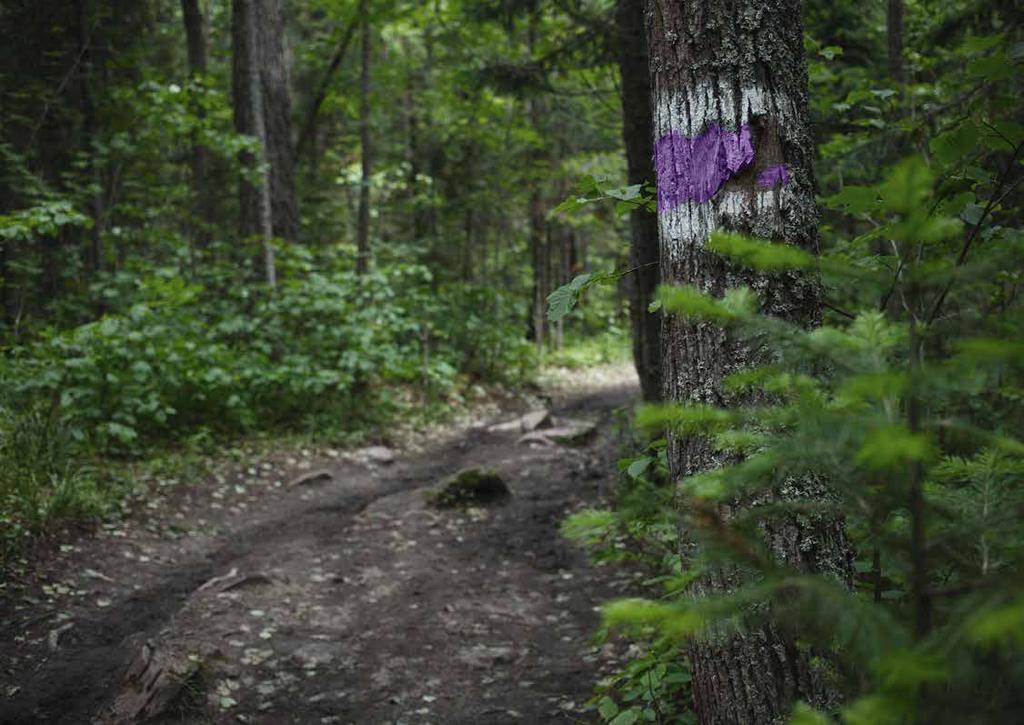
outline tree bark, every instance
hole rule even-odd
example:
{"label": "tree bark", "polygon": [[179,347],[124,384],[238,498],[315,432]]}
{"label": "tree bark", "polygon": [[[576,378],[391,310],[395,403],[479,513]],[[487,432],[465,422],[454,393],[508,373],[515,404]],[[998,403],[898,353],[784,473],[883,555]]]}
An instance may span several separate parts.
{"label": "tree bark", "polygon": [[[543,189],[543,178],[540,174],[541,165],[548,160],[549,152],[539,144],[530,155],[530,191],[528,203],[529,241],[533,284],[531,313],[532,325],[532,338],[539,354],[545,348],[547,327],[546,305],[549,283],[547,272],[549,253],[547,241],[546,219]],[[536,95],[527,99],[527,107],[530,124],[540,140],[546,138],[542,124],[543,112],[541,100]],[[537,29],[540,8],[536,4],[530,12],[527,39],[527,44],[530,57],[534,57]]]}
{"label": "tree bark", "polygon": [[[644,32],[643,4],[635,0],[618,0],[615,19],[617,54],[622,89],[623,125],[629,184],[654,184],[653,124],[647,47]],[[643,398],[648,401],[659,401],[662,396],[661,355],[661,313],[648,311],[660,278],[657,217],[645,210],[638,209],[630,213],[631,241],[631,266],[636,268],[629,281],[629,288],[634,362],[639,376]]]}
{"label": "tree bark", "polygon": [[371,27],[369,16],[369,0],[361,0],[361,67],[360,90],[360,135],[361,157],[361,176],[357,226],[357,249],[356,270],[358,274],[363,274],[367,271],[370,257],[369,242],[370,210],[370,186],[372,174],[372,156],[370,120],[371,110],[370,100],[371,86],[371,52],[372,48]]}
{"label": "tree bark", "polygon": [[89,204],[93,224],[86,234],[86,245],[84,251],[85,266],[95,278],[103,268],[103,247],[102,240],[104,217],[103,190],[102,181],[96,164],[93,143],[96,132],[96,106],[92,88],[93,54],[91,31],[92,13],[90,0],[76,0],[78,44],[80,62],[78,67],[79,103],[81,115],[81,147],[86,157],[86,171],[92,186]]}
{"label": "tree bark", "polygon": [[[267,142],[260,65],[259,40],[257,34],[257,5],[264,0],[233,0],[232,8],[234,116],[236,131],[255,138],[258,148],[257,152],[243,154],[242,163],[251,170],[260,165],[266,154]],[[240,230],[243,236],[260,238],[262,244],[264,273],[267,284],[271,287],[276,286],[276,269],[272,239],[274,234],[269,174],[264,172],[256,183],[242,178],[240,185]]]}
{"label": "tree bark", "polygon": [[259,52],[266,137],[266,155],[270,168],[270,189],[274,235],[289,242],[299,241],[301,229],[296,187],[294,145],[291,115],[292,109],[288,55],[285,37],[286,20],[283,0],[257,0],[254,4],[259,10],[256,26]]}
{"label": "tree bark", "polygon": [[[814,250],[817,246],[817,215],[807,100],[807,84],[799,0],[649,0],[646,15],[654,109],[654,129],[662,276],[668,283],[687,283],[717,296],[733,286],[747,285],[757,292],[763,312],[809,326],[817,324],[821,316],[817,282],[796,274],[761,275],[736,268],[706,250],[706,243],[713,230],[733,230]],[[772,723],[785,719],[796,699],[828,707],[836,698],[807,650],[796,645],[796,635],[778,624],[753,624],[741,635],[713,635],[690,646],[695,704],[701,724]],[[738,340],[712,324],[669,317],[663,327],[663,387],[668,400],[717,406],[751,404],[753,397],[728,392],[722,382],[727,375],[766,361],[766,352]],[[849,583],[851,559],[840,520],[811,521],[788,517],[763,524],[762,531],[769,549],[781,561],[803,572],[828,572]],[[685,476],[730,462],[701,436],[670,436],[669,456],[674,476]],[[711,595],[735,589],[741,577],[736,570],[722,568],[693,585],[693,596]],[[800,481],[790,486],[793,497],[821,499],[829,494],[819,481]],[[727,519],[739,503],[718,512]]]}
{"label": "tree bark", "polygon": [[893,80],[900,84],[905,83],[905,69],[903,48],[904,15],[905,7],[904,0],[888,0],[887,11],[887,32],[889,73]]}
{"label": "tree bark", "polygon": [[[204,246],[209,240],[209,231],[217,222],[212,196],[207,184],[209,169],[209,150],[197,141],[197,133],[193,133],[189,161],[191,188],[193,199],[193,214],[196,222],[193,234],[196,241]],[[181,0],[183,20],[186,37],[189,75],[194,86],[200,84],[208,69],[208,52],[205,20],[199,0]],[[202,103],[193,102],[193,113],[201,120],[204,114]]]}

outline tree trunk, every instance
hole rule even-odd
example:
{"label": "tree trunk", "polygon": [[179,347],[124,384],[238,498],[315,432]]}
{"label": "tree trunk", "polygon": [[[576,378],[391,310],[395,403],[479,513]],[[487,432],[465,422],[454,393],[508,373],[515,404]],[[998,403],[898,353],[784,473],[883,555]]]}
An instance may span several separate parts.
{"label": "tree trunk", "polygon": [[903,50],[904,13],[905,7],[904,0],[888,0],[887,11],[887,25],[888,59],[889,72],[894,81],[901,84],[905,81],[905,70]]}
{"label": "tree trunk", "polygon": [[529,244],[533,282],[531,315],[532,321],[532,337],[537,350],[541,353],[545,344],[546,322],[546,272],[547,248],[545,234],[545,223],[544,202],[539,180],[534,180],[528,203],[529,233]]}
{"label": "tree trunk", "polygon": [[360,135],[361,157],[361,176],[357,226],[357,251],[356,270],[360,275],[367,271],[370,257],[369,242],[370,210],[370,187],[372,172],[372,154],[370,120],[371,108],[370,104],[371,82],[371,26],[369,16],[369,0],[362,0],[361,9],[361,68],[360,91]]}
{"label": "tree trunk", "polygon": [[266,138],[265,154],[270,168],[269,174],[273,232],[275,236],[290,242],[299,241],[301,228],[296,190],[294,144],[291,115],[292,111],[288,56],[285,38],[286,21],[283,0],[258,0],[253,4],[259,11],[256,20]]}
{"label": "tree trunk", "polygon": [[[655,176],[653,156],[653,126],[646,40],[644,34],[643,4],[635,0],[618,0],[616,11],[616,44],[622,91],[621,98],[623,109],[623,134],[626,151],[629,184],[654,184]],[[643,398],[648,401],[659,401],[662,396],[661,361],[661,313],[648,311],[661,275],[658,266],[658,230],[657,217],[645,210],[635,210],[630,214],[631,237],[631,266],[636,268],[629,281],[630,304],[634,361],[640,381]]]}
{"label": "tree trunk", "polygon": [[[530,191],[528,203],[529,243],[533,283],[532,292],[532,337],[538,353],[543,352],[547,330],[546,303],[548,284],[547,273],[549,252],[546,235],[545,205],[542,186],[543,180],[540,169],[544,161],[548,160],[548,152],[539,145],[530,155],[531,166]],[[540,140],[546,138],[545,131],[542,126],[543,111],[540,98],[534,96],[527,99],[528,115],[531,126]],[[540,8],[535,5],[530,13],[528,29],[527,42],[530,58],[534,56]]]}
{"label": "tree trunk", "polygon": [[[733,230],[816,250],[818,221],[812,165],[813,144],[808,125],[807,86],[799,0],[649,0],[647,8],[647,32],[654,103],[654,129],[662,276],[668,283],[687,283],[716,296],[733,286],[748,285],[757,291],[763,311],[810,327],[821,317],[817,282],[795,274],[761,275],[738,269],[705,250],[706,241],[715,229]],[[744,634],[714,636],[690,646],[695,704],[701,724],[773,723],[786,717],[796,699],[827,706],[835,697],[807,651],[796,645],[796,636],[779,625],[752,625]],[[711,324],[667,317],[663,330],[664,391],[669,400],[717,406],[751,404],[753,398],[728,392],[722,384],[726,375],[765,362],[765,354]],[[849,551],[839,520],[811,521],[784,518],[762,526],[766,542],[776,557],[801,571],[830,572],[848,583],[850,575]],[[726,456],[713,450],[704,437],[670,437],[669,456],[674,476],[684,476],[728,463]],[[738,572],[722,569],[693,585],[694,596],[726,592],[738,585]],[[798,498],[818,498],[828,495],[821,483],[806,480],[792,486]],[[723,507],[721,516],[728,518],[731,507]]]}
{"label": "tree trunk", "polygon": [[86,163],[86,172],[93,187],[89,204],[93,224],[86,234],[86,245],[84,251],[85,267],[95,276],[103,269],[103,253],[102,238],[104,217],[103,186],[96,164],[93,143],[96,130],[96,109],[92,86],[93,64],[93,53],[91,33],[92,12],[90,0],[76,0],[77,17],[78,49],[80,59],[78,75],[79,93],[79,103],[81,115],[81,147],[85,155]]}
{"label": "tree trunk", "polygon": [[[234,113],[236,131],[256,139],[258,152],[243,154],[242,164],[251,169],[259,166],[266,153],[267,143],[260,66],[259,40],[257,33],[257,6],[264,0],[233,0],[232,8]],[[243,236],[260,238],[262,244],[265,281],[273,288],[276,284],[276,270],[272,240],[274,234],[269,175],[263,173],[256,183],[242,178],[240,185],[240,229]]]}
{"label": "tree trunk", "polygon": [[[193,197],[193,214],[196,222],[193,234],[196,241],[204,245],[209,241],[209,230],[217,221],[211,194],[207,186],[209,163],[209,150],[198,142],[193,133],[189,160],[191,189]],[[199,0],[181,0],[183,20],[186,35],[189,75],[194,85],[200,83],[208,68],[208,56],[206,27]],[[193,112],[197,118],[202,118],[204,114],[202,103],[193,103]]]}

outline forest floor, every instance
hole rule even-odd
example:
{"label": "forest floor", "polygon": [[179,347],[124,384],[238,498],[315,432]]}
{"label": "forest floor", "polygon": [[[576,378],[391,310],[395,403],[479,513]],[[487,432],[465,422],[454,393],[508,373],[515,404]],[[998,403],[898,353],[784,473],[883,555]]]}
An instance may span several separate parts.
{"label": "forest floor", "polygon": [[[637,397],[635,377],[627,366],[609,366],[550,389],[552,415],[596,422],[596,433],[583,446],[524,444],[520,432],[487,428],[524,412],[522,404],[490,411],[490,419],[449,426],[406,450],[396,446],[395,460],[352,452],[284,452],[235,465],[202,482],[155,491],[147,509],[33,560],[26,576],[0,583],[0,716],[2,724],[129,722],[158,711],[167,722],[266,723],[523,723],[594,722],[595,716],[584,708],[597,679],[619,667],[629,645],[621,641],[593,645],[600,602],[631,589],[633,575],[620,568],[597,567],[558,534],[566,514],[597,503],[615,476],[615,412]],[[513,493],[502,505],[455,510],[433,509],[424,493],[459,470],[476,466],[497,469]],[[305,483],[289,485],[322,469],[327,473]]]}

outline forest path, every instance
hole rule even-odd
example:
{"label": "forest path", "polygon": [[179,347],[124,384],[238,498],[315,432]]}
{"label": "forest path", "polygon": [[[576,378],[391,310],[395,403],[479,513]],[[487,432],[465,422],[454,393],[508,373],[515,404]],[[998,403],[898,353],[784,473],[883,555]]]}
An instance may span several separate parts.
{"label": "forest path", "polygon": [[[625,366],[600,377],[599,382],[556,397],[552,414],[598,422],[598,434],[585,447],[523,445],[518,432],[493,432],[477,424],[426,446],[422,452],[383,466],[361,459],[318,461],[333,478],[301,486],[270,485],[270,464],[246,469],[214,486],[173,493],[153,516],[64,549],[35,579],[0,591],[0,724],[122,721],[148,697],[163,698],[177,673],[190,679],[171,709],[175,722],[319,723],[534,723],[590,721],[581,709],[601,673],[616,665],[622,645],[591,646],[599,602],[630,587],[626,573],[591,566],[584,555],[559,538],[559,523],[568,512],[595,503],[614,472],[613,412],[637,397],[635,378]],[[460,469],[475,466],[497,469],[514,494],[503,506],[443,512],[427,506],[424,492]],[[152,654],[148,670],[132,684],[123,676],[144,650]],[[140,693],[139,681],[148,685],[163,672],[159,685]],[[121,719],[110,717],[119,696]]]}

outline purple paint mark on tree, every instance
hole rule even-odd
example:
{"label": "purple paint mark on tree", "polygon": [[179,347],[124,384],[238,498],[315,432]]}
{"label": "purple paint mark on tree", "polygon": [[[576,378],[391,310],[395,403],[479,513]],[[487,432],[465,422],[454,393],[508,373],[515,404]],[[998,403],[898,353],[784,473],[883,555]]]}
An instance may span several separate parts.
{"label": "purple paint mark on tree", "polygon": [[655,155],[658,183],[658,211],[666,211],[688,200],[695,200],[699,203],[706,202],[719,191],[726,181],[751,163],[754,157],[751,129],[747,123],[734,132],[726,131],[717,125],[713,125],[696,137],[687,137],[676,131],[671,131],[656,142]]}
{"label": "purple paint mark on tree", "polygon": [[771,188],[777,186],[783,186],[787,184],[791,181],[791,177],[785,165],[772,165],[763,170],[758,176],[758,185],[762,188]]}

